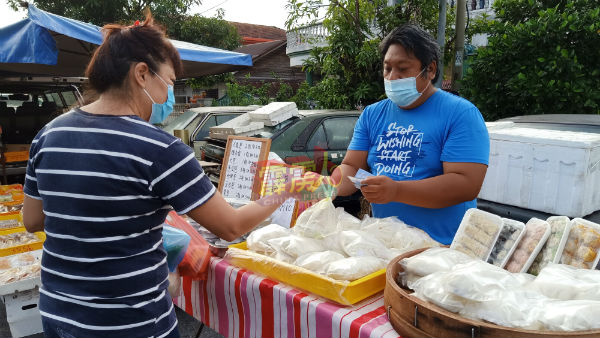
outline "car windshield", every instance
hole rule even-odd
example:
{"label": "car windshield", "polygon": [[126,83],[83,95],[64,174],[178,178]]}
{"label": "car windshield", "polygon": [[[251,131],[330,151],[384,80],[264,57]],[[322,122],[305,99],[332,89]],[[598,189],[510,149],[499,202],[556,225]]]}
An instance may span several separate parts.
{"label": "car windshield", "polygon": [[292,118],[284,121],[274,126],[265,126],[261,129],[255,132],[257,133],[254,134],[250,136],[254,137],[265,138],[270,138],[281,130],[286,128],[289,125],[293,123],[298,120],[297,116]]}

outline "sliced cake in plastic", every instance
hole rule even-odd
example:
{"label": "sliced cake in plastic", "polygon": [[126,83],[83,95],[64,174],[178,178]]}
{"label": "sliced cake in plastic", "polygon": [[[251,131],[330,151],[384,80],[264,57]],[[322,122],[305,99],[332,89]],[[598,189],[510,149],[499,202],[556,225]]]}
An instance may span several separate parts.
{"label": "sliced cake in plastic", "polygon": [[500,267],[504,267],[510,257],[525,233],[525,224],[521,222],[512,219],[502,218],[503,226],[496,242],[488,258],[487,262]]}
{"label": "sliced cake in plastic", "polygon": [[592,269],[597,265],[600,258],[600,225],[584,219],[576,218],[572,222],[572,227],[561,257],[560,259],[560,263],[574,266],[578,268]]}
{"label": "sliced cake in plastic", "polygon": [[496,241],[502,227],[502,220],[499,216],[477,209],[473,208],[468,210],[463,218],[455,236],[451,244],[450,248],[467,254],[473,257],[486,261]]}
{"label": "sliced cake in plastic", "polygon": [[538,275],[541,270],[550,263],[558,263],[568,238],[572,223],[568,217],[564,216],[552,216],[547,219],[547,221],[550,225],[551,231],[549,238],[539,253],[528,271],[529,274]]}
{"label": "sliced cake in plastic", "polygon": [[527,223],[525,229],[525,233],[505,266],[505,269],[514,273],[526,272],[529,268],[547,240],[550,235],[551,229],[549,223],[546,221],[535,218],[531,218]]}

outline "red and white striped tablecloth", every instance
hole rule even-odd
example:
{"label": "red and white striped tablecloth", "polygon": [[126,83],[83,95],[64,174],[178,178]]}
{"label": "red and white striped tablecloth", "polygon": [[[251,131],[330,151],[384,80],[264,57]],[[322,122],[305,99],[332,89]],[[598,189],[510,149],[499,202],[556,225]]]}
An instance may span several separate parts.
{"label": "red and white striped tablecloth", "polygon": [[192,280],[184,276],[180,296],[174,299],[175,304],[225,337],[264,338],[278,337],[299,338],[321,338],[348,337],[365,338],[369,337],[386,338],[399,337],[387,319],[383,301],[383,294],[379,293],[353,306],[342,306],[310,294],[305,293],[285,285],[257,275],[251,272],[234,267],[222,259],[213,258],[210,263],[210,270],[206,281]]}

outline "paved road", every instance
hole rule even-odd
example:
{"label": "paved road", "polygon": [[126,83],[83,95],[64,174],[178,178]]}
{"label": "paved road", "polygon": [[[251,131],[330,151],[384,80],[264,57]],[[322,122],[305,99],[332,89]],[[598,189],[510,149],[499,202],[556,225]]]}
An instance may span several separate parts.
{"label": "paved road", "polygon": [[[177,316],[179,324],[179,330],[182,338],[195,338],[201,323],[194,318],[178,308],[176,308]],[[4,303],[0,302],[0,337],[5,338],[11,337],[9,326],[7,322]],[[199,338],[224,338],[213,330],[205,326]],[[43,333],[40,333],[24,337],[27,338],[43,338]]]}

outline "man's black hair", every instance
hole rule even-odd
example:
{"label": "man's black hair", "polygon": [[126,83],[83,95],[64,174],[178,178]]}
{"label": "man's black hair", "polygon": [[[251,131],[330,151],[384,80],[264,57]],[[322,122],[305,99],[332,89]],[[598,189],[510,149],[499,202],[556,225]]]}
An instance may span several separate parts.
{"label": "man's black hair", "polygon": [[398,44],[402,45],[406,52],[412,54],[421,62],[422,70],[427,68],[432,62],[436,62],[436,73],[432,82],[436,82],[440,74],[439,61],[440,63],[440,52],[438,43],[431,35],[420,27],[412,24],[406,24],[396,28],[385,37],[379,45],[379,48],[383,58],[392,44]]}

